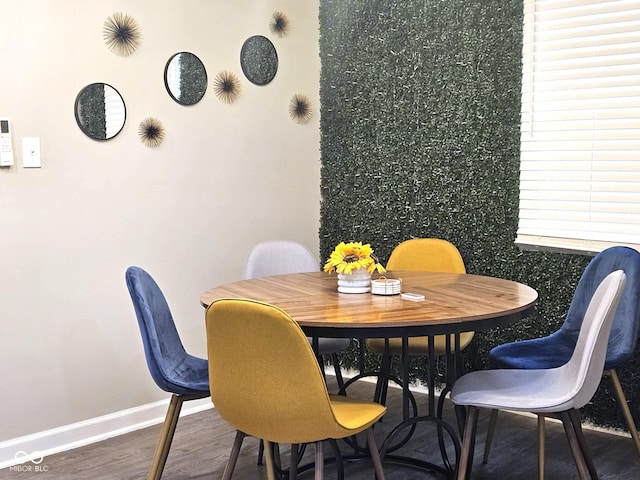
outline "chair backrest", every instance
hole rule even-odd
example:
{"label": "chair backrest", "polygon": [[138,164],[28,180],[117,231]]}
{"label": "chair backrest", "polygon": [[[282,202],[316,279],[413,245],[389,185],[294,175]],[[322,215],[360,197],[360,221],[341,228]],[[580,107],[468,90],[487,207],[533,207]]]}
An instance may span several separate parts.
{"label": "chair backrest", "polygon": [[174,378],[188,355],[183,346],[178,333],[168,304],[161,290],[155,281],[146,271],[139,267],[131,266],[126,271],[125,276],[126,282],[134,307],[142,338],[147,364],[152,377],[156,383],[162,390],[173,393],[191,393],[191,390],[181,388],[173,382]]}
{"label": "chair backrest", "polygon": [[628,247],[620,246],[614,246],[604,250],[594,257],[587,266],[578,283],[565,320],[558,333],[569,342],[575,342],[578,336],[585,312],[595,291],[604,278],[609,274],[617,270],[624,270],[626,277],[626,285],[617,311],[609,338],[605,369],[615,368],[627,361],[633,356],[640,330],[640,252]]}
{"label": "chair backrest", "polygon": [[564,365],[555,369],[560,373],[554,382],[560,388],[567,388],[566,399],[568,408],[580,408],[590,401],[596,391],[601,380],[605,362],[608,340],[616,312],[625,286],[626,277],[622,269],[608,274],[598,286],[587,307],[576,345],[570,360]]}
{"label": "chair backrest", "polygon": [[311,252],[303,245],[294,241],[284,240],[276,240],[257,244],[250,252],[245,263],[243,275],[245,279],[257,278],[265,276],[276,275],[291,273],[297,273],[319,271],[319,262]]}
{"label": "chair backrest", "polygon": [[221,299],[211,304],[206,313],[207,344],[209,363],[209,374],[213,404],[220,415],[236,429],[257,438],[280,443],[308,443],[335,437],[336,425],[328,394],[319,365],[308,341],[300,327],[282,310],[274,306],[248,299]]}
{"label": "chair backrest", "polygon": [[395,247],[391,254],[386,267],[389,270],[406,270],[440,272],[457,273],[466,273],[464,262],[460,253],[454,245],[446,240],[434,238],[417,238],[404,241]]}

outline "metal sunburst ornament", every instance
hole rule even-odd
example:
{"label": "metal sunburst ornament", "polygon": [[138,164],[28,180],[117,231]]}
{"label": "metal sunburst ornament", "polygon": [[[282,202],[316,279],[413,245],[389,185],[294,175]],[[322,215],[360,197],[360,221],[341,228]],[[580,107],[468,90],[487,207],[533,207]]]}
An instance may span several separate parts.
{"label": "metal sunburst ornament", "polygon": [[300,124],[304,124],[308,122],[312,115],[311,103],[308,97],[300,94],[297,94],[292,97],[289,108],[289,113],[291,118],[295,121]]}
{"label": "metal sunburst ornament", "polygon": [[280,12],[275,12],[272,17],[270,23],[270,28],[271,32],[281,37],[286,35],[289,32],[290,24],[288,17],[284,13]]}
{"label": "metal sunburst ornament", "polygon": [[230,104],[234,102],[239,96],[241,88],[240,82],[238,78],[234,73],[227,71],[223,71],[217,74],[213,82],[214,92],[219,99],[225,103]]}
{"label": "metal sunburst ornament", "polygon": [[116,12],[104,22],[103,37],[108,48],[114,53],[120,56],[129,56],[136,50],[139,45],[141,37],[140,28],[135,19],[127,14]]}
{"label": "metal sunburst ornament", "polygon": [[157,147],[163,141],[165,134],[164,128],[161,122],[154,118],[150,117],[145,119],[140,123],[138,131],[141,140],[143,144],[149,147]]}

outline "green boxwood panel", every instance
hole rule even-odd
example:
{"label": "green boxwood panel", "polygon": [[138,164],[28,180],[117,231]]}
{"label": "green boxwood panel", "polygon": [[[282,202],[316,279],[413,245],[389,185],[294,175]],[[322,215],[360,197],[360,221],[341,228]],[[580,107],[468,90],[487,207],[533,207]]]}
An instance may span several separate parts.
{"label": "green boxwood panel", "polygon": [[[589,257],[578,255],[520,251],[515,245],[518,210],[522,20],[522,0],[490,0],[479,2],[459,0],[320,0],[321,111],[321,211],[320,240],[321,255],[326,258],[337,243],[351,240],[369,242],[384,263],[395,245],[410,237],[438,237],[450,240],[460,248],[469,272],[506,278],[526,283],[540,292],[540,303],[535,315],[510,327],[479,333],[464,355],[468,369],[488,368],[487,352],[491,347],[504,342],[545,335],[559,328]],[[623,420],[612,394],[609,382],[605,380],[586,414],[600,425],[624,426]],[[619,373],[635,416],[640,419],[640,369],[637,359]],[[413,376],[420,379],[425,361],[415,360]],[[349,366],[357,366],[355,348],[344,359]],[[367,362],[373,366],[379,359],[369,355]]]}

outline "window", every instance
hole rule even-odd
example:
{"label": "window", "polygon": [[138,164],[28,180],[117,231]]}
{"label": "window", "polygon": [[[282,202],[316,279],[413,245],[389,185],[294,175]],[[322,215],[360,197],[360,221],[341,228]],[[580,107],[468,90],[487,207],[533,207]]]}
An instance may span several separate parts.
{"label": "window", "polygon": [[516,242],[526,248],[550,248],[555,250],[597,252],[612,244],[621,244],[640,249],[640,0],[524,0],[523,84],[522,89],[520,203],[519,225]]}
{"label": "window", "polygon": [[126,112],[123,106],[123,100],[119,93],[112,87],[105,84],[104,87],[104,107],[105,111],[104,116],[106,124],[106,134],[104,138],[110,139],[117,135],[122,129],[126,119]]}

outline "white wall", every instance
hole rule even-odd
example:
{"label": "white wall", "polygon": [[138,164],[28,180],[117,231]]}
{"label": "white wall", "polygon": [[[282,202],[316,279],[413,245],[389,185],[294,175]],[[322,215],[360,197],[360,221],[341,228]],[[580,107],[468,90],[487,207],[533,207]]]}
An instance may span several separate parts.
{"label": "white wall", "polygon": [[[202,290],[240,278],[244,257],[253,243],[266,239],[289,238],[301,241],[317,253],[319,218],[319,109],[318,0],[191,0],[182,2],[163,0],[112,1],[60,0],[26,0],[19,2],[3,1],[0,17],[0,116],[11,117],[16,166],[0,169],[0,377],[3,387],[0,415],[0,442],[153,402],[168,397],[153,384],[146,367],[138,329],[124,280],[125,267],[134,264],[147,268],[164,290],[188,351],[205,356],[204,313],[198,301]],[[123,131],[112,141],[98,142],[87,138],[74,123],[74,100],[81,88],[92,82],[106,82],[119,89],[127,105],[127,121]],[[178,106],[166,93],[162,76],[167,59],[178,51],[191,51],[201,58],[209,74],[209,88],[201,103],[191,107]],[[279,54],[279,70],[272,84],[258,87],[245,80],[238,60],[242,41],[257,33],[272,39]],[[108,16],[121,11],[133,16],[142,28],[142,45],[132,56],[123,58],[110,53],[102,39],[102,26]],[[221,70],[231,70],[241,78],[242,96],[232,106],[221,103],[213,93],[212,80]],[[159,118],[166,130],[165,142],[154,150],[143,145],[137,136],[138,123],[149,116]],[[298,125],[288,117],[289,101],[296,92],[308,95],[315,111],[309,124]],[[42,169],[22,168],[22,138],[34,135],[42,140]],[[284,11],[291,21],[290,33],[282,39],[270,33],[268,24],[274,11]]]}

